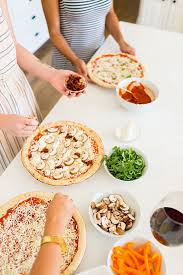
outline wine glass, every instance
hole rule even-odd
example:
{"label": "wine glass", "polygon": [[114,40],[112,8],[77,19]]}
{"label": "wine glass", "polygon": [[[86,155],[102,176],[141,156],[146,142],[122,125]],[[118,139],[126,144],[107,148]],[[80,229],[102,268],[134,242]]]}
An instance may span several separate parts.
{"label": "wine glass", "polygon": [[168,246],[175,246],[182,245],[183,243],[183,191],[175,191],[177,192],[172,192],[167,195],[158,205],[156,209],[153,213],[150,220],[150,224],[153,236],[162,244]]}

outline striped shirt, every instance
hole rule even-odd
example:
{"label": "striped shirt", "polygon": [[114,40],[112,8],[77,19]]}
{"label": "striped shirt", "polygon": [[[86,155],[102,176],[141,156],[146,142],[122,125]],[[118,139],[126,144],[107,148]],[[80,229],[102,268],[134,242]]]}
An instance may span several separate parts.
{"label": "striped shirt", "polygon": [[[103,43],[105,38],[105,27],[106,17],[112,5],[112,0],[59,0],[60,22],[60,30],[62,34],[71,48],[79,58],[84,60],[87,63],[91,58],[97,50]],[[53,48],[53,56],[52,61],[54,67],[58,69],[74,69],[71,63],[55,48]]]}
{"label": "striped shirt", "polygon": [[[36,116],[41,119],[40,113],[32,91],[30,85],[29,85],[25,76],[19,67],[17,63],[16,54],[16,49],[9,29],[2,12],[0,7],[0,114],[15,114],[29,117],[30,116]],[[23,145],[24,139],[12,136],[0,130],[0,176],[2,173],[13,159],[19,151]]]}

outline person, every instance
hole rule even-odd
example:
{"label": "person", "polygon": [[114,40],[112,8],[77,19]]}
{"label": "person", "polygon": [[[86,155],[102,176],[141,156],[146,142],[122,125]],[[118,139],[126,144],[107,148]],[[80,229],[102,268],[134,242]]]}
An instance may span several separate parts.
{"label": "person", "polygon": [[25,49],[18,43],[13,35],[13,33],[10,20],[8,15],[7,4],[5,0],[0,0],[0,176],[22,147],[25,137],[29,136],[34,131],[41,119],[41,114],[30,86],[24,74],[21,69],[30,73],[48,82],[49,83],[62,94],[68,95],[68,93],[64,87],[64,80],[72,73],[71,71],[57,70],[42,63],[33,55]]}
{"label": "person", "polygon": [[[64,195],[58,192],[54,197],[48,208],[47,212],[46,223],[44,232],[44,236],[55,236],[62,237],[64,233],[64,230],[70,221],[74,211],[74,206],[73,202],[69,197]],[[46,243],[41,246],[40,250],[31,270],[30,275],[60,275],[60,264],[62,259],[61,250],[59,245],[55,243]]]}
{"label": "person", "polygon": [[46,19],[51,39],[53,44],[52,65],[58,69],[60,68],[76,70],[77,72],[85,77],[87,76],[87,69],[86,64],[91,58],[97,50],[103,43],[105,38],[105,25],[107,30],[114,38],[118,44],[122,52],[128,53],[134,55],[136,50],[126,42],[120,29],[119,22],[113,6],[113,1],[111,0],[42,0],[42,4]]}

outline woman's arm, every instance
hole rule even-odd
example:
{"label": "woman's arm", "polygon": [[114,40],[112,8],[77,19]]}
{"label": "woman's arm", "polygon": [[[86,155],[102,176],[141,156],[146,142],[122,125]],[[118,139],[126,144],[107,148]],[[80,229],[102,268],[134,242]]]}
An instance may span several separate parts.
{"label": "woman's arm", "polygon": [[87,76],[86,67],[84,61],[80,60],[77,56],[73,51],[63,36],[60,31],[60,19],[59,8],[59,4],[58,0],[42,0],[42,4],[47,23],[50,36],[54,46],[69,60],[70,60],[73,65],[75,65],[78,72],[79,73],[86,77]]}
{"label": "woman's arm", "polygon": [[[47,218],[45,228],[44,236],[52,236],[54,235],[59,236],[63,236],[65,228],[69,222],[73,214],[74,208],[73,203],[68,197],[58,193],[55,196],[48,209],[47,214]],[[60,275],[60,265],[62,258],[60,249],[59,244],[49,243],[47,244],[43,244],[41,247],[38,255],[31,271],[30,275]]]}
{"label": "woman's arm", "polygon": [[18,43],[17,42],[15,38],[11,22],[8,11],[7,5],[7,1],[5,0],[0,0],[0,5],[2,8],[5,17],[13,36],[16,48],[17,58],[17,62],[20,67],[24,70],[32,74],[33,75],[38,77],[48,82],[58,91],[62,94],[67,95],[68,95],[68,90],[67,92],[64,86],[65,80],[69,75],[73,73],[74,72],[62,70],[57,70],[51,67],[46,64],[41,63],[40,60],[27,50]]}
{"label": "woman's arm", "polygon": [[119,46],[121,50],[122,51],[130,54],[135,55],[135,49],[132,47],[126,42],[120,29],[119,22],[118,18],[114,10],[113,4],[112,6],[108,14],[107,13],[106,22],[106,27],[108,31],[114,38],[119,45]]}

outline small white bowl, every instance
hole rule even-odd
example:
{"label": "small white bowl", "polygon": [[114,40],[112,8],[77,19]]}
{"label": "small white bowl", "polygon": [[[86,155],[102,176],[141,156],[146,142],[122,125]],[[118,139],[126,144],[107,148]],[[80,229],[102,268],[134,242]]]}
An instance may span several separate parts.
{"label": "small white bowl", "polygon": [[[127,180],[129,181],[125,180],[119,179],[115,177],[110,173],[106,164],[106,160],[104,160],[103,164],[105,169],[109,176],[110,176],[114,179],[120,182],[124,182],[128,183],[133,182],[137,180],[142,178],[145,174],[147,171],[148,167],[148,163],[147,159],[144,154],[144,153],[134,147],[130,146],[124,146],[120,148],[127,149],[132,148],[134,150],[140,155],[142,156],[145,162],[145,167],[142,173],[142,174],[139,178],[132,180]],[[111,152],[106,156],[110,156],[112,154],[112,150]]]}
{"label": "small white bowl", "polygon": [[110,192],[100,193],[95,194],[91,202],[95,202],[96,203],[100,202],[103,198],[108,196],[112,194],[117,194],[121,195],[127,205],[129,205],[135,212],[135,220],[133,224],[132,228],[125,232],[124,235],[117,235],[111,234],[113,233],[106,232],[98,225],[94,222],[93,213],[91,208],[91,204],[90,202],[89,209],[89,214],[90,220],[94,227],[101,233],[106,236],[114,238],[123,238],[123,236],[126,236],[128,233],[133,231],[137,226],[140,219],[140,207],[138,203],[134,197],[129,193],[125,191],[122,192],[117,190],[111,190]]}
{"label": "small white bowl", "polygon": [[[156,85],[150,81],[145,79],[139,78],[128,78],[123,80],[117,85],[116,92],[118,100],[121,106],[130,111],[135,111],[149,109],[154,106],[155,102],[156,103],[159,96],[159,91]],[[143,85],[151,90],[154,96],[154,100],[150,103],[146,104],[135,104],[127,101],[120,97],[119,93],[119,89],[122,88],[126,87],[131,81],[136,81],[142,83]]]}
{"label": "small white bowl", "polygon": [[[143,237],[139,236],[134,236],[134,234],[127,236],[124,237],[126,238],[122,238],[114,244],[110,251],[108,255],[107,262],[108,270],[114,274],[111,268],[112,262],[111,258],[112,254],[112,252],[113,248],[118,246],[122,246],[129,242],[134,242],[136,246],[137,247],[142,245],[148,241],[150,240],[148,240]],[[162,255],[162,262],[161,275],[165,275],[166,273],[166,267],[164,258],[158,247],[151,242],[152,252],[155,253],[157,252],[158,253]]]}

